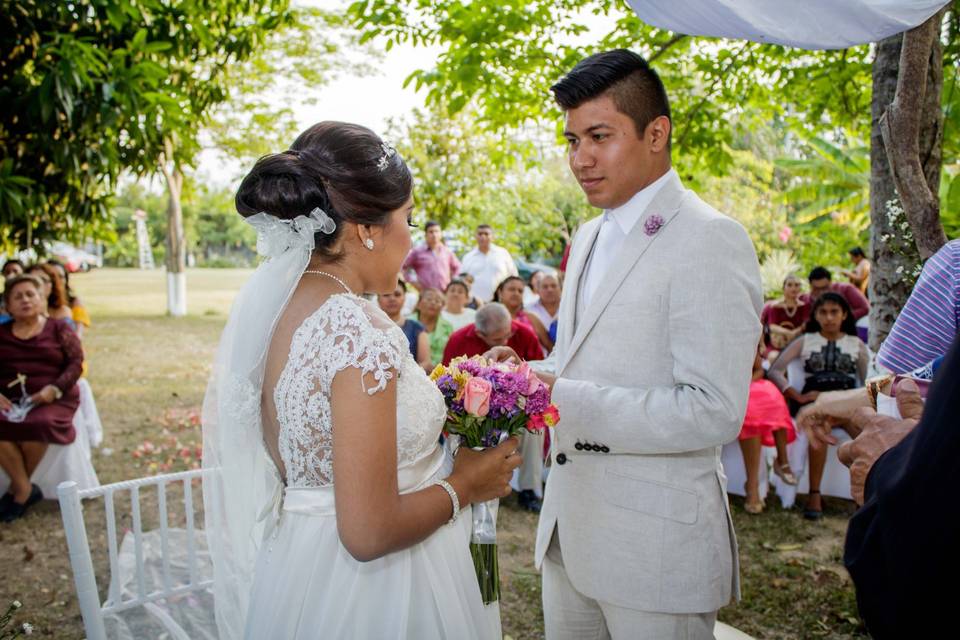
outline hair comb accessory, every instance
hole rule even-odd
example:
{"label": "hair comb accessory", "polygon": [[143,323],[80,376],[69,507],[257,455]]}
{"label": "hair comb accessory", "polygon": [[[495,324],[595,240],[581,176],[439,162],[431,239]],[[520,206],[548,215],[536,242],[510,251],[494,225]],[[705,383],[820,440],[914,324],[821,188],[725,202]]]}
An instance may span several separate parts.
{"label": "hair comb accessory", "polygon": [[381,142],[380,146],[382,154],[377,163],[377,167],[379,171],[384,171],[389,166],[389,162],[396,153],[396,149],[383,142]]}

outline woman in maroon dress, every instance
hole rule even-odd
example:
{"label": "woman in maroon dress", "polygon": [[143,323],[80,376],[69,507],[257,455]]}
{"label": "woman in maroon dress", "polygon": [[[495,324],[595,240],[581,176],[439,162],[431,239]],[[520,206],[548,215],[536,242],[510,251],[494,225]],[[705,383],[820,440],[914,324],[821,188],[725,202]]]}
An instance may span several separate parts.
{"label": "woman in maroon dress", "polygon": [[[30,483],[30,477],[44,455],[49,444],[71,444],[75,437],[73,418],[79,404],[79,393],[76,384],[81,372],[83,354],[79,339],[64,321],[45,317],[41,283],[34,276],[24,275],[7,281],[3,294],[7,309],[13,321],[0,326],[0,464],[11,480],[9,492],[0,499],[0,521],[9,522],[21,517],[29,507],[44,497],[38,487]],[[21,420],[12,419],[23,406],[25,393],[33,406]]]}
{"label": "woman in maroon dress", "polygon": [[810,305],[805,303],[800,297],[802,293],[803,283],[795,274],[789,274],[783,282],[783,298],[769,303],[764,307],[761,317],[764,331],[766,354],[767,359],[772,362],[783,348],[802,333],[805,325],[810,317]]}

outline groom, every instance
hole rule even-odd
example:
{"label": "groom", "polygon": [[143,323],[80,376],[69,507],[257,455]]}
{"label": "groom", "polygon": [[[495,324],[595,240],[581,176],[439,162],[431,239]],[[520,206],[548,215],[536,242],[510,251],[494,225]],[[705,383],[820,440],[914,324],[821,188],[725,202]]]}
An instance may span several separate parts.
{"label": "groom", "polygon": [[717,610],[739,595],[737,548],[727,502],[719,447],[737,437],[744,416],[753,361],[760,332],[761,287],[756,254],[744,228],[685,188],[671,166],[670,141],[672,124],[667,96],[660,78],[641,57],[624,49],[587,57],[551,88],[564,114],[570,167],[590,203],[605,212],[583,225],[573,240],[559,320],[553,375],[545,375],[562,418],[554,433],[553,462],[537,533],[536,562],[542,569],[546,636],[548,640],[599,638],[712,638]]}

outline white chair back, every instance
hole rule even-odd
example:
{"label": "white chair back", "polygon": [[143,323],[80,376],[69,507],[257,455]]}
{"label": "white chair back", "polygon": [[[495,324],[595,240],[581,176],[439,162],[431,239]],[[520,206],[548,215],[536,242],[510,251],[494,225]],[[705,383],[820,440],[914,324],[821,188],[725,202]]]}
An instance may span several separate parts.
{"label": "white chair back", "polygon": [[[198,548],[198,540],[202,540],[202,530],[195,527],[194,489],[193,481],[202,477],[202,469],[120,482],[81,491],[74,481],[62,482],[57,490],[78,598],[86,635],[89,640],[108,640],[105,618],[141,606],[175,638],[189,638],[168,613],[168,602],[180,600],[188,594],[208,590],[213,584],[208,570],[201,570],[198,558],[205,551]],[[110,584],[106,600],[101,603],[82,507],[80,500],[103,497],[110,575]],[[129,493],[132,528],[134,566],[132,578],[128,586],[121,573],[130,571],[123,547],[117,536],[116,495]],[[185,535],[172,536],[173,531],[169,525],[168,486],[182,485],[182,501]],[[141,496],[148,490],[156,490],[158,530],[145,533],[141,508]],[[146,557],[145,549],[157,557],[159,579],[152,579],[146,566],[151,559]],[[156,544],[146,538],[157,534],[160,541]],[[176,566],[172,568],[171,552],[177,555]]]}

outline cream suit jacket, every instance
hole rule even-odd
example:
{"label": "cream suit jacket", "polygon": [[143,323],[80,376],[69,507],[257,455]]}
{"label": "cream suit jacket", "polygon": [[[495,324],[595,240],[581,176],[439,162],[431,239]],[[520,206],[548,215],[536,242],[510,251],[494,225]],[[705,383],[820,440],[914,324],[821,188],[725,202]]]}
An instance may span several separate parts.
{"label": "cream suit jacket", "polygon": [[[737,438],[744,417],[753,362],[760,334],[761,286],[757,258],[751,241],[741,224],[714,210],[673,176],[661,189],[632,230],[588,305],[577,318],[578,290],[603,217],[586,222],[574,237],[559,315],[559,333],[552,365],[558,377],[552,395],[562,418],[553,433],[552,464],[537,534],[536,562],[539,567],[556,528],[567,573],[575,589],[591,598],[638,610],[669,613],[697,613],[715,611],[740,594],[737,551],[720,459],[721,446]],[[664,220],[654,233],[645,222],[655,214]]]}

